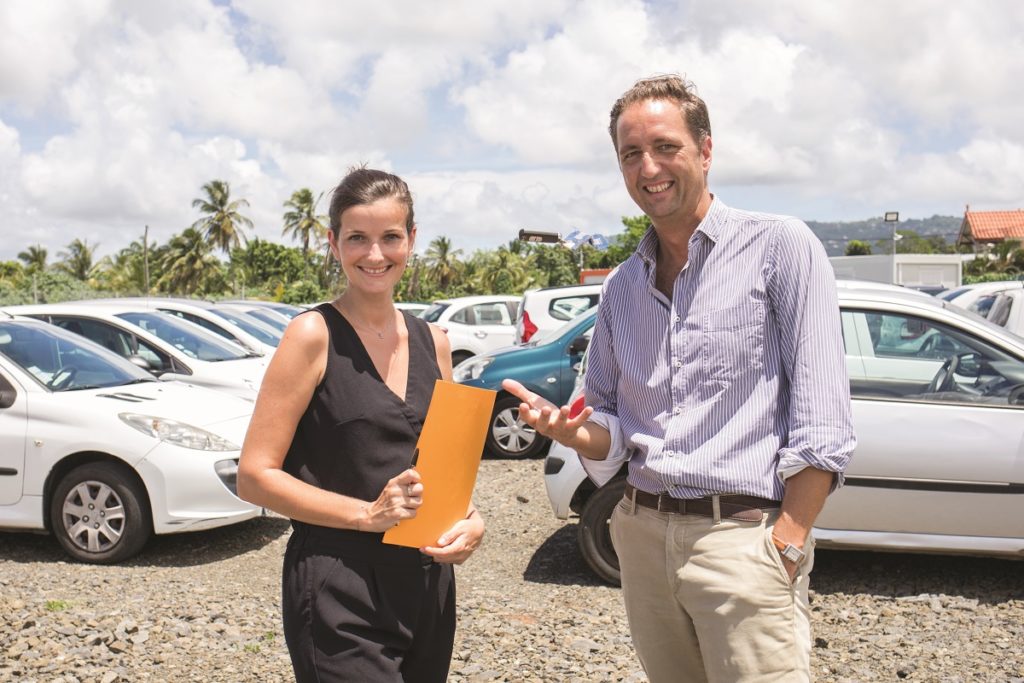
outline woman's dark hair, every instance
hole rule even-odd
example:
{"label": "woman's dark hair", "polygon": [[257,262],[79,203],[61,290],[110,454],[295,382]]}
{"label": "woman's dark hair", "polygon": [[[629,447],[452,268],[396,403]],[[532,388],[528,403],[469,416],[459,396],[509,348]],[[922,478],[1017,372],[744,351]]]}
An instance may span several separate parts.
{"label": "woman's dark hair", "polygon": [[367,205],[382,199],[393,198],[405,205],[407,210],[406,221],[406,233],[411,233],[414,223],[413,200],[407,184],[396,175],[383,171],[361,167],[352,168],[333,191],[328,214],[329,228],[336,238],[340,233],[342,213],[347,209],[356,206]]}

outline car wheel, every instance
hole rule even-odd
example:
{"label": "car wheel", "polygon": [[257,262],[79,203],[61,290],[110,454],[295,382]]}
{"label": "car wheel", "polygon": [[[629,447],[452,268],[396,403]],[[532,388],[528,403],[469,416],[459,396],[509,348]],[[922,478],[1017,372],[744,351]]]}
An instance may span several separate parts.
{"label": "car wheel", "polygon": [[452,361],[453,367],[457,366],[462,362],[474,356],[472,352],[464,350],[458,351],[452,351]]}
{"label": "car wheel", "polygon": [[625,488],[625,477],[618,477],[595,491],[587,500],[582,510],[578,527],[578,543],[584,559],[590,568],[603,580],[614,585],[621,585],[619,564],[610,534],[610,517],[615,507],[623,497]]}
{"label": "car wheel", "polygon": [[124,560],[138,553],[153,533],[147,500],[139,484],[127,475],[122,468],[111,463],[99,462],[77,467],[64,476],[55,488],[50,504],[51,528],[64,550],[78,561],[101,564],[113,564]]}
{"label": "car wheel", "polygon": [[486,449],[493,456],[504,458],[530,458],[540,453],[547,444],[548,440],[519,418],[519,408],[521,401],[515,396],[506,396],[496,401],[486,441]]}

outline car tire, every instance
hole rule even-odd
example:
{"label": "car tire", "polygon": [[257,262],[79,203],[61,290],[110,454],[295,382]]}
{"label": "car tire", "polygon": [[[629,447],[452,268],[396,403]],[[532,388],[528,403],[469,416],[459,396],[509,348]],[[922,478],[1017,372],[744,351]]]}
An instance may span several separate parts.
{"label": "car tire", "polygon": [[510,459],[522,459],[536,457],[548,444],[548,440],[523,422],[518,415],[521,402],[516,396],[505,396],[496,401],[487,434],[485,446],[488,453],[495,457]]}
{"label": "car tire", "polygon": [[107,462],[96,462],[74,468],[61,479],[54,490],[50,503],[50,515],[51,529],[66,552],[78,561],[99,564],[113,564],[128,559],[139,552],[152,534],[152,523],[147,499],[141,485],[120,466]]}
{"label": "car tire", "polygon": [[465,350],[461,350],[457,351],[452,351],[452,363],[453,367],[457,366],[462,362],[474,356],[472,352]]}
{"label": "car tire", "polygon": [[610,517],[615,507],[623,498],[625,487],[625,477],[617,477],[595,491],[587,500],[581,512],[578,528],[578,545],[586,563],[601,579],[613,585],[621,585],[620,569],[616,553],[610,535]]}

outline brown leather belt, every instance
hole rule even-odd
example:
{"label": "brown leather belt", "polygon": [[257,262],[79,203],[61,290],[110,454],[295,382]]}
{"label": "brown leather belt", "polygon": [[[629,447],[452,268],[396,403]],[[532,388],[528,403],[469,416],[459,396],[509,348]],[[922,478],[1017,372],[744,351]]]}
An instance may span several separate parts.
{"label": "brown leather belt", "polygon": [[[627,483],[625,489],[625,498],[634,501],[638,505],[659,511],[680,514],[691,514],[711,517],[715,516],[713,496],[694,499],[678,499],[665,494],[652,494],[639,490]],[[728,495],[724,494],[719,496],[719,517],[746,521],[760,521],[765,511],[780,508],[780,503],[774,500],[747,495]]]}

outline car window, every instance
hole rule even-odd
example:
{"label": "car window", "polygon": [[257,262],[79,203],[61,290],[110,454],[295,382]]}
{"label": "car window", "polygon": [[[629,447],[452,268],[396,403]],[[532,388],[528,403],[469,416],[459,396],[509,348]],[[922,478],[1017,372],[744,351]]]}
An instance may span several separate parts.
{"label": "car window", "polygon": [[978,298],[967,307],[967,310],[978,314],[983,317],[987,317],[988,313],[995,302],[997,297],[995,294],[990,294]]}
{"label": "car window", "polygon": [[261,342],[270,346],[277,347],[281,340],[281,336],[273,328],[269,327],[264,323],[245,314],[239,314],[231,311],[219,309],[211,309],[212,313],[228,321],[259,340]]}
{"label": "car window", "polygon": [[52,391],[70,391],[89,388],[119,386],[135,382],[153,380],[152,376],[113,353],[77,334],[70,334],[56,326],[10,321],[0,322],[0,353],[19,366],[41,384]]}
{"label": "car window", "polygon": [[598,303],[599,295],[595,294],[593,295],[581,295],[557,298],[552,300],[549,304],[548,313],[554,320],[567,321],[576,317]]}
{"label": "car window", "polygon": [[[508,308],[503,302],[477,304],[472,306],[474,324],[479,325],[511,325],[513,321]],[[451,320],[456,320],[454,315]]]}
{"label": "car window", "polygon": [[124,358],[129,358],[136,354],[148,362],[151,370],[158,373],[170,369],[171,363],[169,356],[114,325],[98,320],[68,316],[51,316],[51,322],[59,327],[83,336]]}
{"label": "car window", "polygon": [[272,310],[263,311],[254,309],[245,312],[250,316],[269,326],[277,332],[283,334],[287,326],[289,319],[281,314],[277,314]]}
{"label": "car window", "polygon": [[995,300],[987,316],[988,320],[995,324],[1005,327],[1010,317],[1014,301],[1012,297],[1005,294],[1000,294]]}
{"label": "car window", "polygon": [[589,309],[593,312],[587,312],[585,320],[579,316],[571,321],[567,321],[557,328],[539,338],[535,334],[535,338],[530,340],[527,346],[545,346],[557,342],[572,330],[577,329],[576,336],[592,334],[593,325],[596,320],[596,309]]}
{"label": "car window", "polygon": [[176,310],[161,308],[159,310],[164,313],[187,321],[200,326],[230,341],[236,341],[222,328],[210,321],[200,317],[194,314]]}
{"label": "car window", "polygon": [[446,303],[434,303],[423,312],[420,317],[429,322],[437,322],[443,313],[450,305]]}
{"label": "car window", "polygon": [[[857,339],[845,339],[852,394],[856,397],[867,397],[929,402],[939,402],[1024,407],[1024,361],[968,333],[948,325],[910,315],[864,311],[844,312],[843,336],[857,335]],[[857,349],[860,357],[850,364],[850,354]]]}
{"label": "car window", "polygon": [[468,317],[469,319],[468,311],[469,311],[468,307],[464,307],[451,314],[448,321],[456,323],[468,324]]}
{"label": "car window", "polygon": [[143,329],[176,348],[189,357],[211,362],[216,362],[244,358],[249,355],[246,350],[223,339],[197,326],[162,313],[141,312],[117,313],[118,317]]}

